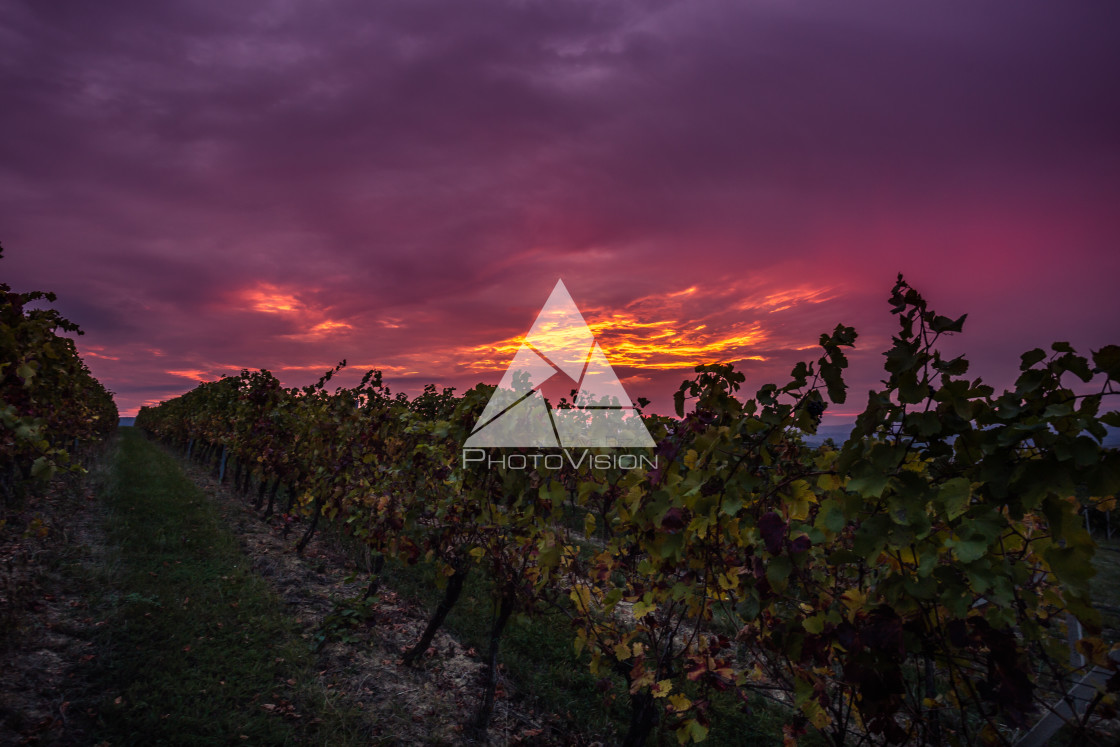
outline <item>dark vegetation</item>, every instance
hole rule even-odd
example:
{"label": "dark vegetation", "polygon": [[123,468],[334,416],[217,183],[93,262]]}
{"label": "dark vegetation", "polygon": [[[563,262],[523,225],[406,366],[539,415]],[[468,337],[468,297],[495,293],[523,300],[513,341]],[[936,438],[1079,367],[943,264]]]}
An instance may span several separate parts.
{"label": "dark vegetation", "polygon": [[[684,741],[712,738],[730,722],[721,704],[768,698],[794,711],[783,729],[788,740],[814,729],[833,743],[1014,743],[1079,677],[1117,671],[1089,592],[1096,544],[1084,527],[1083,511],[1110,511],[1120,479],[1118,455],[1100,445],[1118,414],[1101,410],[1120,377],[1120,346],[1107,346],[1086,359],[1063,343],[1025,353],[1015,388],[1001,394],[968,374],[965,358],[944,359],[936,349],[939,336],[961,332],[966,319],[939,316],[900,278],[889,299],[901,325],[886,356],[886,386],[872,394],[850,437],[836,448],[806,446],[828,404],[846,401],[844,349],[855,344],[855,331],[842,326],[821,337],[822,357],[796,366],[786,385],[766,385],[746,402],[735,396],[744,378],[729,365],[702,365],[677,394],[678,419],[647,418],[660,462],[654,471],[580,468],[521,470],[462,465],[458,450],[493,390],[482,385],[460,397],[431,387],[415,399],[392,395],[373,371],[355,388],[326,391],[333,371],[302,391],[285,389],[266,371],[225,378],[141,414],[137,425],[228,476],[266,514],[277,511],[292,520],[301,549],[324,523],[343,528],[384,568],[431,567],[433,629],[446,621],[480,589],[491,621],[472,633],[490,669],[473,715],[463,721],[469,734],[484,736],[493,705],[497,668],[521,619],[566,621],[593,677],[629,710],[623,744],[642,744],[655,729]],[[1099,695],[1077,711],[1076,738],[1092,738],[1094,716],[1110,716],[1120,678],[1103,677]],[[1082,663],[1071,665],[1065,627],[1080,620]]]}
{"label": "dark vegetation", "polygon": [[[1107,346],[1085,358],[1063,342],[1024,353],[1015,386],[1002,394],[968,375],[967,359],[941,357],[937,340],[962,331],[966,319],[939,316],[900,276],[889,299],[900,326],[885,357],[885,377],[843,444],[808,445],[829,405],[848,398],[843,372],[857,333],[841,325],[821,336],[821,356],[793,367],[789,381],[740,398],[744,376],[728,364],[700,365],[676,394],[677,418],[648,417],[659,463],[651,470],[569,463],[557,470],[463,464],[458,451],[494,390],[481,385],[461,396],[430,386],[418,397],[393,396],[372,370],[356,388],[327,391],[331,370],[315,386],[286,390],[265,370],[221,379],[140,414],[136,425],[228,482],[261,516],[278,522],[299,554],[322,529],[340,535],[368,560],[364,593],[325,616],[315,648],[371,622],[390,583],[426,604],[432,616],[403,659],[423,669],[439,628],[451,625],[483,662],[476,702],[458,717],[464,740],[486,740],[503,682],[513,683],[538,706],[563,714],[574,735],[615,734],[621,743],[777,740],[817,739],[835,744],[1014,744],[1038,734],[1065,707],[1063,740],[1100,742],[1116,714],[1120,669],[1112,650],[1117,609],[1110,522],[1120,481],[1120,454],[1102,444],[1120,416],[1106,407],[1120,379],[1120,346]],[[69,673],[90,684],[79,700],[93,732],[119,742],[347,743],[357,732],[346,712],[321,717],[329,702],[309,681],[313,653],[267,585],[253,574],[209,501],[183,478],[170,459],[130,432],[104,493],[109,517],[103,583],[75,602],[104,617],[91,633],[84,617],[71,636],[98,649]],[[34,308],[51,294],[16,292],[0,285],[0,538],[8,555],[1,618],[16,640],[31,641],[26,620],[54,596],[37,592],[43,562],[72,582],[89,569],[43,543],[69,534],[60,505],[90,498],[81,475],[118,419],[110,394],[90,376],[66,334],[80,331],[52,310]],[[24,721],[20,733],[33,735],[54,727]],[[1088,530],[1104,522],[1103,544]],[[70,700],[54,709],[65,724]]]}

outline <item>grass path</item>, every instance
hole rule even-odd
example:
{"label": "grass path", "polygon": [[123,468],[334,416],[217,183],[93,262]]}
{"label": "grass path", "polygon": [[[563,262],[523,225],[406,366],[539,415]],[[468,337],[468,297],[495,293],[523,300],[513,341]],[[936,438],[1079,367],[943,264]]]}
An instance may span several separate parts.
{"label": "grass path", "polygon": [[252,572],[232,533],[223,526],[214,502],[188,479],[176,462],[132,428],[123,428],[103,496],[108,506],[109,584],[92,591],[106,621],[96,642],[100,653],[90,677],[103,693],[95,737],[113,744],[342,744],[358,742],[352,720],[334,710],[315,682],[311,650],[267,583]]}

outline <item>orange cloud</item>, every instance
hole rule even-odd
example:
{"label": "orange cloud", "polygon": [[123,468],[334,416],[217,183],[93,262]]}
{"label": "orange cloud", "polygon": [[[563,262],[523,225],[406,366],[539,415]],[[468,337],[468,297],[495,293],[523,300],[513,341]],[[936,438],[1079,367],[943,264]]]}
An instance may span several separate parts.
{"label": "orange cloud", "polygon": [[266,283],[262,283],[253,287],[245,289],[238,294],[241,300],[248,304],[249,309],[264,313],[276,313],[301,311],[305,308],[303,303],[292,293],[283,290],[274,285]]}
{"label": "orange cloud", "polygon": [[81,352],[84,357],[115,361],[119,361],[120,357],[105,354],[105,348],[102,346],[83,346]]}
{"label": "orange cloud", "polygon": [[[713,304],[709,292],[698,296],[696,286],[637,299],[620,311],[597,308],[584,308],[585,319],[612,364],[645,369],[687,369],[699,364],[721,361],[768,360],[759,351],[763,349],[807,349],[815,346],[811,340],[777,340],[771,326],[758,319],[744,319],[744,311],[753,311],[754,315],[779,313],[803,304],[819,304],[834,297],[832,288],[803,286],[779,291],[757,292],[743,297],[741,290],[733,285],[724,285],[718,294],[728,302]],[[451,357],[463,362],[469,371],[486,372],[505,369],[525,338],[523,333],[492,343],[456,349]]]}
{"label": "orange cloud", "polygon": [[317,342],[337,334],[353,330],[353,325],[344,320],[330,318],[327,308],[304,300],[308,293],[304,288],[286,288],[269,283],[259,283],[234,293],[233,302],[234,307],[242,310],[265,314],[280,315],[290,319],[295,327],[304,331],[283,335],[284,338],[304,342]]}
{"label": "orange cloud", "polygon": [[185,378],[200,382],[205,382],[213,380],[216,378],[207,372],[200,370],[166,370],[166,374]]}
{"label": "orange cloud", "polygon": [[757,310],[774,313],[792,308],[796,305],[806,303],[817,304],[831,300],[836,297],[831,287],[813,288],[806,286],[799,287],[765,294],[757,294],[742,301],[735,305],[735,309],[743,311]]}

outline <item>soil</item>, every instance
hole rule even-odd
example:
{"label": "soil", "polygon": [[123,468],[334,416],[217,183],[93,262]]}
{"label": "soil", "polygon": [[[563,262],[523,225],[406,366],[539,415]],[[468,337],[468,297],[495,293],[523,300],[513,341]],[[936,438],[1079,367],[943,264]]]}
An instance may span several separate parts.
{"label": "soil", "polygon": [[7,515],[7,524],[0,528],[0,730],[0,744],[89,745],[84,737],[96,716],[97,695],[82,674],[83,665],[95,658],[94,631],[104,622],[93,619],[80,580],[82,573],[104,566],[105,537],[103,508],[88,485],[76,485],[68,480],[56,480],[43,497],[35,498],[34,509]]}

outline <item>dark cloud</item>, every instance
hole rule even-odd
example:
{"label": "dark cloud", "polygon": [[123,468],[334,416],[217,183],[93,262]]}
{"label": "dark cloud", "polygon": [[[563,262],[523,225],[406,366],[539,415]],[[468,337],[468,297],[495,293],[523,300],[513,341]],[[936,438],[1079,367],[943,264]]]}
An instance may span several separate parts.
{"label": "dark cloud", "polygon": [[[830,302],[763,316],[773,337],[767,363],[745,363],[758,376],[781,376],[798,349],[840,320],[861,327],[868,344],[887,342],[891,325],[883,300],[897,271],[904,271],[941,306],[972,313],[969,335],[985,369],[1004,370],[1022,350],[1056,335],[1095,347],[1120,337],[1112,300],[1120,234],[1119,6],[1107,4],[732,2],[397,2],[313,4],[275,1],[245,9],[226,2],[9,3],[0,10],[0,200],[7,283],[58,290],[61,307],[90,332],[79,343],[108,357],[90,359],[126,408],[191,385],[166,371],[213,373],[242,366],[287,367],[292,384],[315,379],[310,368],[342,358],[389,365],[400,381],[472,383],[468,364],[425,363],[462,346],[487,345],[523,331],[559,276],[582,304],[604,310],[695,285],[712,306],[729,303],[726,294],[807,285],[835,288]],[[653,375],[647,395],[666,400],[679,371]],[[861,384],[874,382],[875,354],[859,352]],[[262,311],[264,293],[291,300],[288,311]]]}

